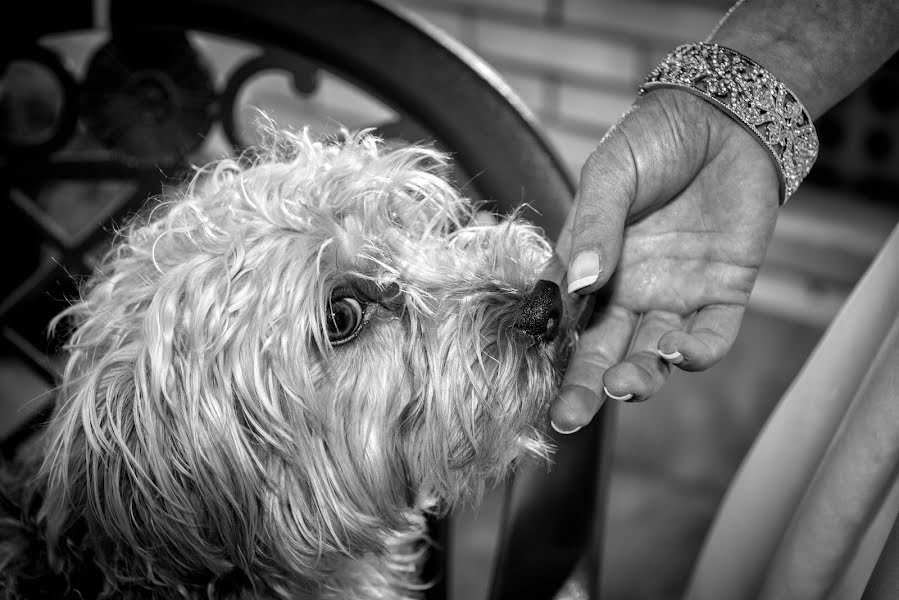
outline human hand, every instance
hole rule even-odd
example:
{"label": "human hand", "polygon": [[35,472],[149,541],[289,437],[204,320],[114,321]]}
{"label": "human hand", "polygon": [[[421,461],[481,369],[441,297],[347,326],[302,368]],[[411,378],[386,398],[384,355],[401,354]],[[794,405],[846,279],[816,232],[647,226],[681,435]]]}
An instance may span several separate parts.
{"label": "human hand", "polygon": [[567,277],[572,292],[587,295],[603,288],[591,322],[581,335],[558,398],[550,408],[553,427],[562,432],[571,432],[588,424],[606,398],[642,401],[660,389],[673,365],[691,371],[706,369],[722,358],[732,346],[775,224],[779,202],[779,181],[774,162],[756,138],[714,106],[684,91],[666,89],[653,91],[639,98],[632,110],[606,136],[584,165],[575,206],[557,245],[558,260],[569,263]]}

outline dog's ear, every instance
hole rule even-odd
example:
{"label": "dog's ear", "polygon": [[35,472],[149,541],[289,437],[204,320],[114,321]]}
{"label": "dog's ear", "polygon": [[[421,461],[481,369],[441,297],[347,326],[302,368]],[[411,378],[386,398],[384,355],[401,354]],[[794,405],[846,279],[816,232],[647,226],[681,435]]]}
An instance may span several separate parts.
{"label": "dog's ear", "polygon": [[[51,546],[63,548],[75,523],[84,523],[96,547],[96,558],[108,572],[173,583],[205,573],[222,578],[235,571],[275,582],[281,578],[314,581],[326,578],[335,564],[347,558],[386,552],[388,533],[408,528],[407,491],[400,482],[402,469],[366,443],[363,432],[372,427],[371,416],[380,397],[362,405],[354,387],[340,402],[328,381],[348,381],[347,373],[361,373],[360,365],[330,374],[311,341],[310,326],[321,307],[306,308],[296,293],[285,296],[300,306],[294,319],[281,318],[282,327],[260,326],[257,311],[228,316],[212,299],[250,297],[248,289],[262,290],[265,284],[248,278],[243,291],[227,278],[192,270],[176,285],[151,285],[119,264],[69,311],[75,325],[69,346],[69,359],[56,411],[49,428],[43,476],[47,491],[43,513]],[[374,373],[353,381],[371,393]],[[278,316],[276,308],[258,309],[267,317]],[[291,306],[278,295],[271,302]],[[128,297],[140,287],[144,297]]]}

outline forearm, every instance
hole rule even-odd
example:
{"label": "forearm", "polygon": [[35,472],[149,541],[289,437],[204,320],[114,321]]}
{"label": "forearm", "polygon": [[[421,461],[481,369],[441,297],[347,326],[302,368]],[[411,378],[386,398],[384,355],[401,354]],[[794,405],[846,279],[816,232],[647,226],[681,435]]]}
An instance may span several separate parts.
{"label": "forearm", "polygon": [[770,71],[789,87],[803,103],[814,120],[857,87],[899,48],[899,0],[747,0],[733,9],[708,40],[733,49],[748,56]]}

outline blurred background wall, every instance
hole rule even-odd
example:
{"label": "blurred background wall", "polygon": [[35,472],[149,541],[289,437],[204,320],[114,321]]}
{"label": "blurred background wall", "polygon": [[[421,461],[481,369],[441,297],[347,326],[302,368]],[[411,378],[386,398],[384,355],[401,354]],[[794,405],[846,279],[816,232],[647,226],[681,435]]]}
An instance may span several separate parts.
{"label": "blurred background wall", "polygon": [[401,0],[400,3],[454,36],[490,63],[506,80],[538,117],[573,172],[577,173],[585,158],[605,132],[630,104],[644,76],[676,44],[705,39],[724,12],[725,2],[690,4],[682,2],[631,2],[613,0]]}

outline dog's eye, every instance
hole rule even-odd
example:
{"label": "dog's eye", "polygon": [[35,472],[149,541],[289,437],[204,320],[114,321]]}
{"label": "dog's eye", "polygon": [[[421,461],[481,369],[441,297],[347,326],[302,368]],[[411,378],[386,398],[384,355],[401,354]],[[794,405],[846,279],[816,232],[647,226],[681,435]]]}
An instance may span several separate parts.
{"label": "dog's eye", "polygon": [[329,305],[326,321],[328,338],[333,345],[339,345],[349,341],[355,337],[361,329],[363,322],[363,308],[360,302],[354,297],[333,298]]}

